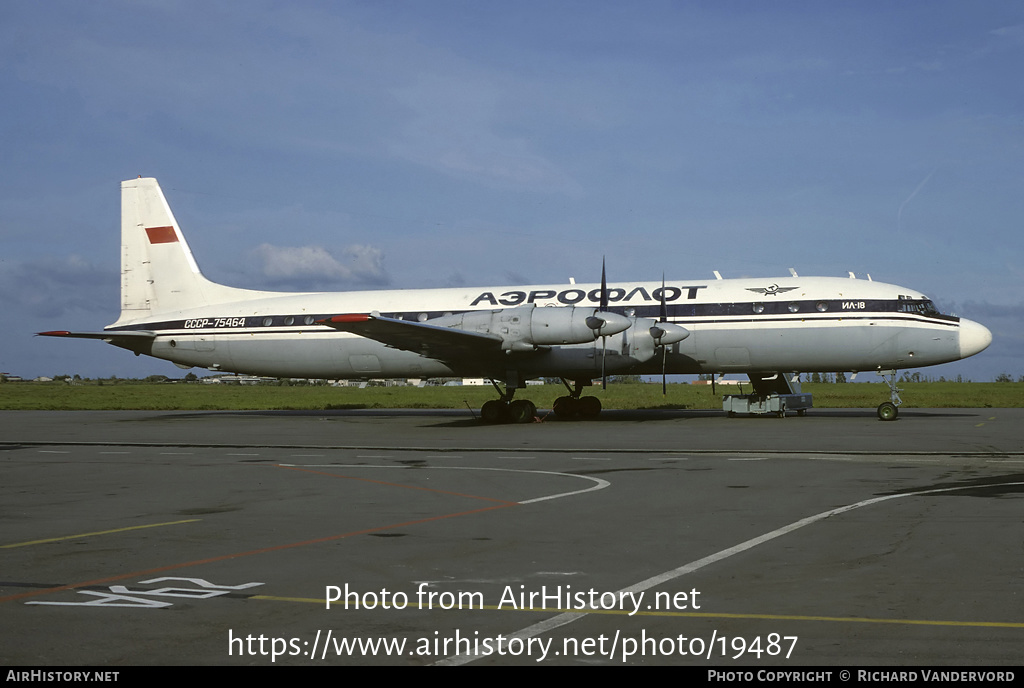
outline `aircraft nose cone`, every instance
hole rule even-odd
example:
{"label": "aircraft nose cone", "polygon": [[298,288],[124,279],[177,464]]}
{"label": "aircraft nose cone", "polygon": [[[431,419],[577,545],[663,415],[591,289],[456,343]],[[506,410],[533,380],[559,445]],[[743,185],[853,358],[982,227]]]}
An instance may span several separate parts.
{"label": "aircraft nose cone", "polygon": [[992,343],[992,333],[985,327],[979,323],[965,319],[961,319],[959,330],[959,342],[960,358],[965,358],[976,354],[987,348]]}

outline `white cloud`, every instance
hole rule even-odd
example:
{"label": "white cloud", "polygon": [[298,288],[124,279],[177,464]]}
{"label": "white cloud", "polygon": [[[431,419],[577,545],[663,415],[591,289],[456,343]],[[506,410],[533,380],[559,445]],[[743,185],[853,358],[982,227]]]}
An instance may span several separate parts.
{"label": "white cloud", "polygon": [[334,257],[328,249],[320,246],[280,247],[265,243],[253,249],[252,253],[257,262],[260,276],[277,287],[288,286],[311,289],[338,283],[363,284],[376,286],[385,285],[390,281],[383,266],[384,254],[380,249],[372,246],[357,244],[346,247],[340,260]]}
{"label": "white cloud", "polygon": [[19,262],[0,261],[0,299],[5,313],[14,313],[17,319],[26,317],[48,319],[63,317],[76,312],[95,314],[105,312],[113,319],[117,312],[117,274],[76,255],[66,257]]}
{"label": "white cloud", "polygon": [[1005,39],[1018,44],[1024,43],[1024,24],[1016,24],[999,28],[991,31],[991,34],[1000,38]]}

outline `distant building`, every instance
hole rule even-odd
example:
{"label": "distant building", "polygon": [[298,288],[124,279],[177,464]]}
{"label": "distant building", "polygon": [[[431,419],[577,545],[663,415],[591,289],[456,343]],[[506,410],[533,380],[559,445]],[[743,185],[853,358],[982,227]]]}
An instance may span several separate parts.
{"label": "distant building", "polygon": [[219,375],[202,378],[202,382],[208,384],[226,384],[255,385],[265,380],[256,376],[229,374]]}

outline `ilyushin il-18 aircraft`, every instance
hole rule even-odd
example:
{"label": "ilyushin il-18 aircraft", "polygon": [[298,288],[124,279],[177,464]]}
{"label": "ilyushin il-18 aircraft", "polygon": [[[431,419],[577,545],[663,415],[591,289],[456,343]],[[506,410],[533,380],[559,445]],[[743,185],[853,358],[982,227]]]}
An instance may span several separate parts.
{"label": "ilyushin il-18 aircraft", "polygon": [[482,406],[481,419],[491,422],[529,422],[537,412],[530,400],[512,398],[531,378],[560,377],[569,392],[552,405],[557,418],[596,417],[602,408],[598,397],[581,395],[597,378],[613,375],[702,374],[748,374],[757,397],[783,398],[798,373],[877,371],[890,386],[890,399],[877,408],[881,420],[895,419],[899,400],[896,371],[956,361],[979,353],[991,343],[991,331],[977,322],[941,313],[926,296],[912,289],[853,277],[790,277],[759,279],[721,279],[627,283],[607,283],[603,267],[601,283],[496,287],[306,293],[287,293],[234,288],[204,278],[155,178],[140,178],[122,182],[121,311],[118,321],[97,332],[49,331],[40,335],[99,339],[128,350],[190,367],[267,376],[330,379],[473,377],[489,378],[500,396]]}

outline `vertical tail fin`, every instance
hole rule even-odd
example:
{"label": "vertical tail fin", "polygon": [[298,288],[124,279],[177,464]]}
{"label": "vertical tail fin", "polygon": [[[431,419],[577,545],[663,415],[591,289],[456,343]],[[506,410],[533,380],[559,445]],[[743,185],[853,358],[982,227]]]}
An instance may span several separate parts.
{"label": "vertical tail fin", "polygon": [[121,182],[122,221],[121,227],[121,316],[115,325],[123,325],[158,314],[175,312],[213,303],[228,302],[252,297],[256,292],[224,286],[209,281],[202,274],[156,180],[152,178],[139,178]]}

